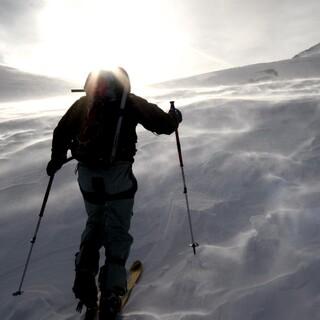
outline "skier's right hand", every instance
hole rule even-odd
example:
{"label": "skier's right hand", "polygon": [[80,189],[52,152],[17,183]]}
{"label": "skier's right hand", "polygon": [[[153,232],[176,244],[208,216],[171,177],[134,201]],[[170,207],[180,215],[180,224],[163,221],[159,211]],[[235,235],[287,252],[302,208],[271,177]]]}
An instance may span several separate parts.
{"label": "skier's right hand", "polygon": [[54,159],[54,158],[50,160],[47,165],[46,171],[48,175],[49,176],[53,176],[63,165],[65,161],[65,159]]}
{"label": "skier's right hand", "polygon": [[169,114],[170,114],[174,117],[178,124],[180,124],[182,121],[182,115],[181,111],[176,108],[172,109],[169,110]]}

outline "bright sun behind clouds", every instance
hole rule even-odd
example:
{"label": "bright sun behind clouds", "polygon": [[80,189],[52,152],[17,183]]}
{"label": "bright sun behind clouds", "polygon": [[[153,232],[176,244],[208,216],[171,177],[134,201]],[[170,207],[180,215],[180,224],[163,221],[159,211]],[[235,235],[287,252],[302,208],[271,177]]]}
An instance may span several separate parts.
{"label": "bright sun behind clouds", "polygon": [[24,52],[15,53],[11,60],[15,66],[27,71],[73,80],[82,83],[90,70],[117,65],[125,67],[128,71],[134,84],[139,85],[192,74],[194,69],[207,71],[210,64],[215,67],[221,62],[207,56],[191,47],[190,35],[193,31],[188,29],[188,17],[182,17],[169,0],[156,1],[144,0],[48,0],[37,19],[39,42]]}
{"label": "bright sun behind clouds", "polygon": [[179,65],[174,66],[172,62],[177,61],[177,57],[183,54],[184,47],[188,41],[187,34],[180,31],[175,16],[162,5],[160,1],[139,0],[133,1],[114,1],[92,0],[88,1],[64,0],[49,1],[39,17],[38,23],[41,36],[41,41],[36,49],[32,52],[33,68],[40,72],[82,81],[88,72],[93,69],[104,68],[115,65],[125,66],[138,82],[146,82],[170,76],[164,69],[170,67],[179,69]]}

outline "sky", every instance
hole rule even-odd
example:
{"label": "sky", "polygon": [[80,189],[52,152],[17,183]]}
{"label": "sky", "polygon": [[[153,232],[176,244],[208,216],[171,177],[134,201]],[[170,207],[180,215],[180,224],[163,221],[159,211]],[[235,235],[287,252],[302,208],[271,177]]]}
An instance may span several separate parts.
{"label": "sky", "polygon": [[118,65],[127,69],[134,83],[140,85],[193,75],[242,65],[286,59],[320,42],[319,30],[320,26],[320,0],[314,0],[134,0],[13,0],[0,0],[0,63],[15,67],[25,71],[57,77],[82,83],[90,70]]}

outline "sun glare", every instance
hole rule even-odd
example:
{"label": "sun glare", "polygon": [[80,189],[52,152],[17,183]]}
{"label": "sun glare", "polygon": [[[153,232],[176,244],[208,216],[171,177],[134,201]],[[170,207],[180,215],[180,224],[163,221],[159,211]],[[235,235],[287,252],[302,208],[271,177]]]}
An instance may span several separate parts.
{"label": "sun glare", "polygon": [[96,69],[108,69],[115,66],[122,66],[128,71],[134,87],[208,71],[226,66],[223,62],[192,45],[192,32],[188,18],[176,6],[176,2],[169,0],[154,1],[148,0],[46,0],[44,7],[37,17],[36,42],[28,46],[24,46],[24,50],[17,50],[11,53],[6,59],[9,64],[25,71],[71,80],[81,85],[89,72]]}
{"label": "sun glare", "polygon": [[185,44],[188,40],[185,33],[179,29],[179,21],[176,15],[165,6],[167,2],[143,0],[130,1],[126,0],[109,1],[95,0],[86,1],[74,0],[49,0],[39,16],[38,23],[41,41],[28,57],[28,66],[34,71],[78,81],[83,81],[89,71],[101,68],[105,69],[116,66],[122,66],[126,68],[133,79],[140,84],[155,81],[159,79],[164,80],[170,78],[170,68],[177,70],[181,56],[185,51]]}

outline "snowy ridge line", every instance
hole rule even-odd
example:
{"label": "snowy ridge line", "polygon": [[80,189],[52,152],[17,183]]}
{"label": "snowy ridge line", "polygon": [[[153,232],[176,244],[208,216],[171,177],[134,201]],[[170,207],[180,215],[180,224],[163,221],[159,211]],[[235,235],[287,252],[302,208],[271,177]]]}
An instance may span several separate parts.
{"label": "snowy ridge line", "polygon": [[304,93],[292,95],[293,94],[280,94],[272,95],[272,91],[268,94],[249,94],[245,95],[241,94],[227,95],[216,95],[216,94],[196,96],[193,98],[183,98],[179,99],[179,107],[187,107],[197,103],[212,101],[216,100],[217,101],[250,101],[269,102],[273,102],[275,103],[285,101],[293,101],[298,100],[296,101],[302,100],[301,101],[320,97],[320,93],[310,94],[306,94]]}
{"label": "snowy ridge line", "polygon": [[222,88],[222,89],[231,87],[252,86],[256,86],[272,84],[279,85],[279,84],[294,83],[299,83],[309,81],[314,82],[312,81],[319,82],[320,82],[320,77],[312,77],[308,78],[304,78],[284,79],[278,79],[280,80],[275,79],[266,81],[259,81],[243,83],[236,83],[224,84],[220,85],[216,84],[205,86],[197,86],[197,82],[191,89],[190,86],[183,86],[181,87],[177,86],[172,89],[154,89],[158,91],[171,92],[171,93],[179,90],[184,91],[190,91],[194,92],[194,91],[196,87],[196,91],[200,90],[204,92],[210,91],[213,88],[218,88],[216,89]]}
{"label": "snowy ridge line", "polygon": [[173,89],[173,93],[164,93],[156,95],[158,100],[172,97],[172,95],[182,95],[178,102],[179,106],[183,106],[208,100],[217,99],[235,100],[235,99],[252,101],[256,100],[263,101],[275,101],[292,100],[308,98],[315,98],[320,96],[320,78],[299,78],[301,79],[287,80],[279,80],[237,84],[223,85],[214,85],[205,87],[201,86],[196,86],[192,89],[187,87],[177,87]]}
{"label": "snowy ridge line", "polygon": [[302,100],[302,101],[307,99],[320,97],[320,93],[318,94],[306,94],[288,95],[280,95],[272,96],[271,94],[267,95],[262,95],[262,94],[254,96],[250,95],[240,95],[226,96],[208,95],[200,98],[188,99],[183,99],[183,98],[179,100],[181,106],[188,106],[194,104],[196,101],[199,102],[214,100],[220,101],[218,100],[239,101],[255,101],[276,102],[287,101]]}
{"label": "snowy ridge line", "polygon": [[320,43],[318,44],[313,46],[306,50],[305,50],[298,54],[293,57],[293,59],[309,57],[311,57],[315,56],[320,55]]}
{"label": "snowy ridge line", "polygon": [[128,312],[123,315],[124,320],[129,317],[135,317],[135,319],[139,320],[140,319],[135,316],[142,316],[141,320],[145,318],[142,317],[147,316],[152,318],[148,318],[148,319],[165,320],[181,320],[185,317],[191,317],[198,316],[203,317],[209,315],[209,314],[210,313],[199,310],[200,311],[178,311],[170,313],[157,314],[157,313],[149,311],[144,312],[142,311],[138,311]]}
{"label": "snowy ridge line", "polygon": [[[313,88],[318,89],[318,95],[320,88],[320,78],[302,78],[298,79],[273,80],[267,81],[260,81],[237,84],[219,85],[205,86],[199,86],[195,85],[192,89],[189,87],[174,87],[173,91],[163,92],[162,94],[158,94],[154,93],[153,97],[157,99],[162,99],[167,96],[171,98],[173,94],[184,94],[195,95],[211,93],[215,92],[219,92],[223,93],[228,90],[234,89],[245,88],[257,88],[264,89],[263,85],[264,86],[271,85],[270,90],[285,92],[295,91],[299,90],[303,91],[307,88]],[[289,84],[300,84],[306,82],[316,82],[312,85],[302,86],[299,88],[282,87],[278,85]],[[163,88],[158,90],[163,91]]]}

